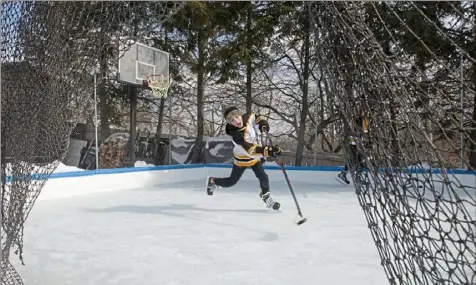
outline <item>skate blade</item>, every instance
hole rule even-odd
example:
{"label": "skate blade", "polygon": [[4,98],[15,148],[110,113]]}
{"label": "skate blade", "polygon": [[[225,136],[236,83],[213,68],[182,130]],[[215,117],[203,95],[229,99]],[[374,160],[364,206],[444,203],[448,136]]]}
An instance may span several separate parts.
{"label": "skate blade", "polygon": [[341,185],[346,186],[351,185],[349,184],[348,184],[344,181],[341,179],[337,177],[335,177],[335,180],[341,184]]}

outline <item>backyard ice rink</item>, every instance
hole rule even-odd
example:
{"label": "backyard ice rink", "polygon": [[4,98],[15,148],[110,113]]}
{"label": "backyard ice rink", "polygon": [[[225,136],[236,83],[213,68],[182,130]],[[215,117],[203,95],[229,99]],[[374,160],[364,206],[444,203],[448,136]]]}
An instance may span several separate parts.
{"label": "backyard ice rink", "polygon": [[273,285],[284,284],[313,285],[317,284],[342,285],[378,285],[387,284],[380,260],[352,186],[344,187],[333,180],[337,172],[326,172],[327,180],[320,179],[314,183],[292,182],[307,222],[299,227],[296,223],[297,212],[285,181],[270,181],[274,198],[282,204],[282,212],[267,210],[258,196],[258,180],[243,180],[233,187],[217,189],[214,196],[206,195],[203,179],[176,183],[168,183],[145,189],[134,189],[95,193],[37,201],[27,221],[25,229],[24,252],[25,266],[21,265],[16,256],[10,257],[26,284],[71,285],[128,284],[152,285],[161,284],[228,285],[241,284]]}

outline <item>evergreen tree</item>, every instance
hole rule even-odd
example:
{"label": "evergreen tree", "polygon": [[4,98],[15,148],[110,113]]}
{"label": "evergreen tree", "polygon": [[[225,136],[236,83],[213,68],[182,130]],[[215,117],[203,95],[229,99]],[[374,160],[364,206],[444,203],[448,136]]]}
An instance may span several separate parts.
{"label": "evergreen tree", "polygon": [[204,133],[204,114],[205,90],[207,83],[207,79],[214,77],[220,69],[219,57],[217,55],[220,49],[226,42],[225,24],[233,17],[234,11],[229,9],[230,3],[226,2],[207,2],[191,1],[186,3],[185,7],[173,16],[167,25],[168,29],[173,32],[182,39],[182,45],[176,49],[177,55],[182,61],[196,77],[196,107],[197,105],[196,115],[197,131],[196,139],[192,150],[185,163],[199,163]]}

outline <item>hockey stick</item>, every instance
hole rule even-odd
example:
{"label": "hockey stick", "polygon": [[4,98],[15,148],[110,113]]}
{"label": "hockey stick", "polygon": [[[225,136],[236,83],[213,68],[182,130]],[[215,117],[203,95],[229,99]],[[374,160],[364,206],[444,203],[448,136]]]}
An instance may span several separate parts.
{"label": "hockey stick", "polygon": [[[293,188],[291,184],[290,180],[284,167],[284,162],[278,157],[276,157],[276,161],[277,163],[280,167],[282,171],[289,188],[290,191],[294,200],[300,219],[297,223],[297,225],[301,225],[307,221],[307,218],[304,217],[298,202]],[[266,138],[269,142],[272,148],[273,143],[272,141],[269,137],[269,135],[265,129],[266,133]]]}

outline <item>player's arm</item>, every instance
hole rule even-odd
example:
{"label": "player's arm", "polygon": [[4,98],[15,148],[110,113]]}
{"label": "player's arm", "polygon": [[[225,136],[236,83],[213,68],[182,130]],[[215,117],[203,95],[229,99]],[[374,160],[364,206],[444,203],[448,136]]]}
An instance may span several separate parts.
{"label": "player's arm", "polygon": [[357,126],[359,126],[358,132],[360,137],[362,138],[363,144],[365,148],[370,148],[372,147],[372,143],[371,136],[369,131],[370,125],[370,120],[367,116],[365,117],[361,117],[356,120]]}
{"label": "player's arm", "polygon": [[264,150],[263,147],[262,147],[257,144],[250,143],[245,141],[244,137],[244,133],[241,129],[240,131],[235,131],[231,134],[234,142],[242,147],[250,154],[254,154],[259,153],[257,154],[262,154]]}
{"label": "player's arm", "polygon": [[371,120],[369,117],[365,117],[363,126],[364,136],[364,147],[367,148],[371,148],[372,146],[372,135],[370,131],[370,128]]}
{"label": "player's arm", "polygon": [[258,126],[259,130],[262,132],[269,132],[269,124],[268,122],[263,115],[256,114],[255,117],[254,124]]}
{"label": "player's arm", "polygon": [[276,156],[281,154],[281,149],[278,147],[271,147],[265,146],[267,147],[260,146],[257,144],[250,143],[245,141],[244,138],[244,132],[240,131],[236,131],[232,133],[232,138],[235,143],[241,146],[251,155],[257,154],[261,154],[266,157],[272,156]]}

